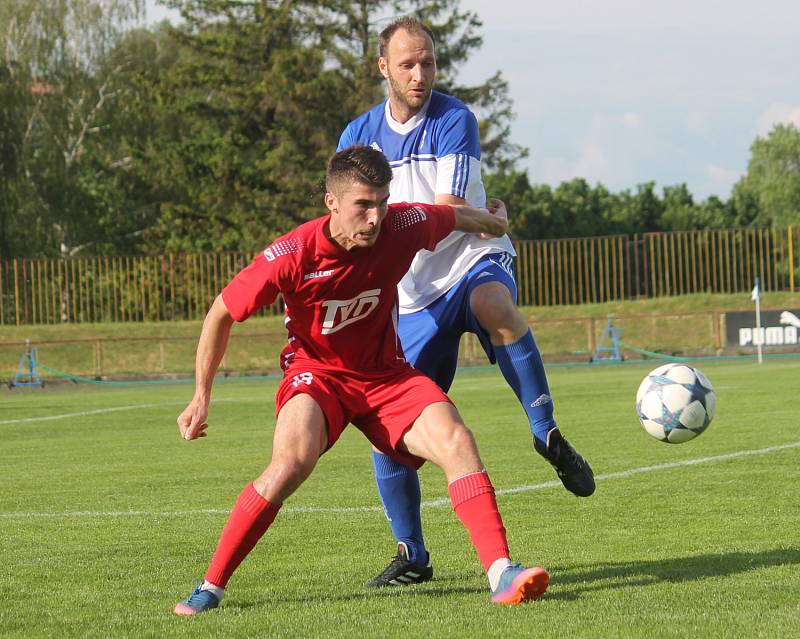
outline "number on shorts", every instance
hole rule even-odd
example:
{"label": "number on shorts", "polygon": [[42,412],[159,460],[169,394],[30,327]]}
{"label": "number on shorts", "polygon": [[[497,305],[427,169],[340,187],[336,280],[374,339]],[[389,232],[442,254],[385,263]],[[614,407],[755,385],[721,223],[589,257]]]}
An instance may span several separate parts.
{"label": "number on shorts", "polygon": [[301,383],[302,384],[310,385],[313,381],[313,377],[312,373],[308,372],[304,372],[294,376],[292,382],[294,387],[298,387]]}

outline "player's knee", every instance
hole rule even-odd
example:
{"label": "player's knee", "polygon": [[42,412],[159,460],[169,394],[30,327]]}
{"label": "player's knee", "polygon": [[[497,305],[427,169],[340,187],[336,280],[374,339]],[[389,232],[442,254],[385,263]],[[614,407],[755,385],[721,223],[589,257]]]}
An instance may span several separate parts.
{"label": "player's knee", "polygon": [[475,440],[471,431],[464,424],[456,423],[449,429],[443,432],[441,444],[441,450],[446,457],[455,458],[463,457],[466,454],[477,450]]}
{"label": "player's knee", "polygon": [[316,460],[310,457],[279,455],[274,457],[261,477],[262,483],[267,486],[272,494],[278,496],[283,500],[293,493],[311,474],[316,464]]}
{"label": "player's knee", "polygon": [[488,332],[493,341],[506,341],[509,337],[514,338],[522,337],[528,329],[527,321],[520,314],[507,288],[497,282],[490,282],[476,288],[470,298],[470,306],[473,313],[482,327]]}
{"label": "player's knee", "polygon": [[288,459],[282,460],[282,472],[288,477],[292,479],[296,479],[305,480],[311,474],[315,467],[316,463],[316,459],[308,455],[303,457],[293,457]]}

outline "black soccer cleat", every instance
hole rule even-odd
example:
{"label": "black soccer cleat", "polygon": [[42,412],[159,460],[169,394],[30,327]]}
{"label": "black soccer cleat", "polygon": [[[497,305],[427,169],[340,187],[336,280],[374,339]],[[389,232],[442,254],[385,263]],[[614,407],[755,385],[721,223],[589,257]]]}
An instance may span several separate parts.
{"label": "black soccer cleat", "polygon": [[400,586],[421,583],[431,580],[433,575],[433,569],[429,558],[427,565],[421,565],[411,562],[408,558],[408,551],[405,543],[399,542],[397,554],[386,568],[378,575],[365,584],[369,588],[392,586]]}
{"label": "black soccer cleat", "polygon": [[580,497],[587,497],[593,494],[596,486],[592,469],[583,457],[579,454],[575,450],[561,434],[558,428],[554,428],[547,433],[547,448],[534,436],[534,446],[537,452],[550,462],[562,483],[567,490]]}

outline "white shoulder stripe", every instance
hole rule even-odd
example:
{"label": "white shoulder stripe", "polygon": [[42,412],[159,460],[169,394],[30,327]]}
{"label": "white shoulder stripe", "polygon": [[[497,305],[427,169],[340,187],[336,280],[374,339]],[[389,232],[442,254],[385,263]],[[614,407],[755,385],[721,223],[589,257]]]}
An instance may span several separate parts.
{"label": "white shoulder stripe", "polygon": [[398,160],[389,161],[390,167],[395,168],[413,162],[425,162],[434,161],[438,160],[434,154],[412,154]]}

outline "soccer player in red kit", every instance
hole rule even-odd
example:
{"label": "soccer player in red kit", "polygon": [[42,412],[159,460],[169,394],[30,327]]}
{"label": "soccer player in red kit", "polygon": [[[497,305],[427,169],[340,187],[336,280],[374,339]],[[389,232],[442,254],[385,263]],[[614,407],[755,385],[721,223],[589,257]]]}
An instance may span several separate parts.
{"label": "soccer player in red kit", "polygon": [[276,395],[277,418],[271,459],[265,470],[242,491],[229,517],[202,584],[173,610],[178,615],[193,615],[218,607],[232,573],[267,530],[284,502],[311,473],[321,455],[334,445],[348,422],[357,426],[378,449],[398,461],[418,469],[427,459],[444,470],[453,507],[468,532],[489,580],[493,602],[511,604],[538,598],[546,589],[549,576],[543,568],[526,568],[511,562],[505,531],[495,500],[494,489],[480,459],[474,439],[451,402],[435,383],[405,362],[396,332],[397,284],[420,249],[430,250],[453,230],[500,235],[507,229],[505,208],[498,200],[491,211],[469,207],[408,204],[387,205],[392,171],[382,153],[368,146],[353,146],[334,155],[327,169],[325,202],[330,214],[308,222],[275,241],[233,279],[215,300],[204,322],[197,350],[195,395],[177,421],[184,440],[205,437],[212,382],[225,350],[233,321],[242,321],[283,293],[287,311],[288,346],[282,355],[283,378]]}

